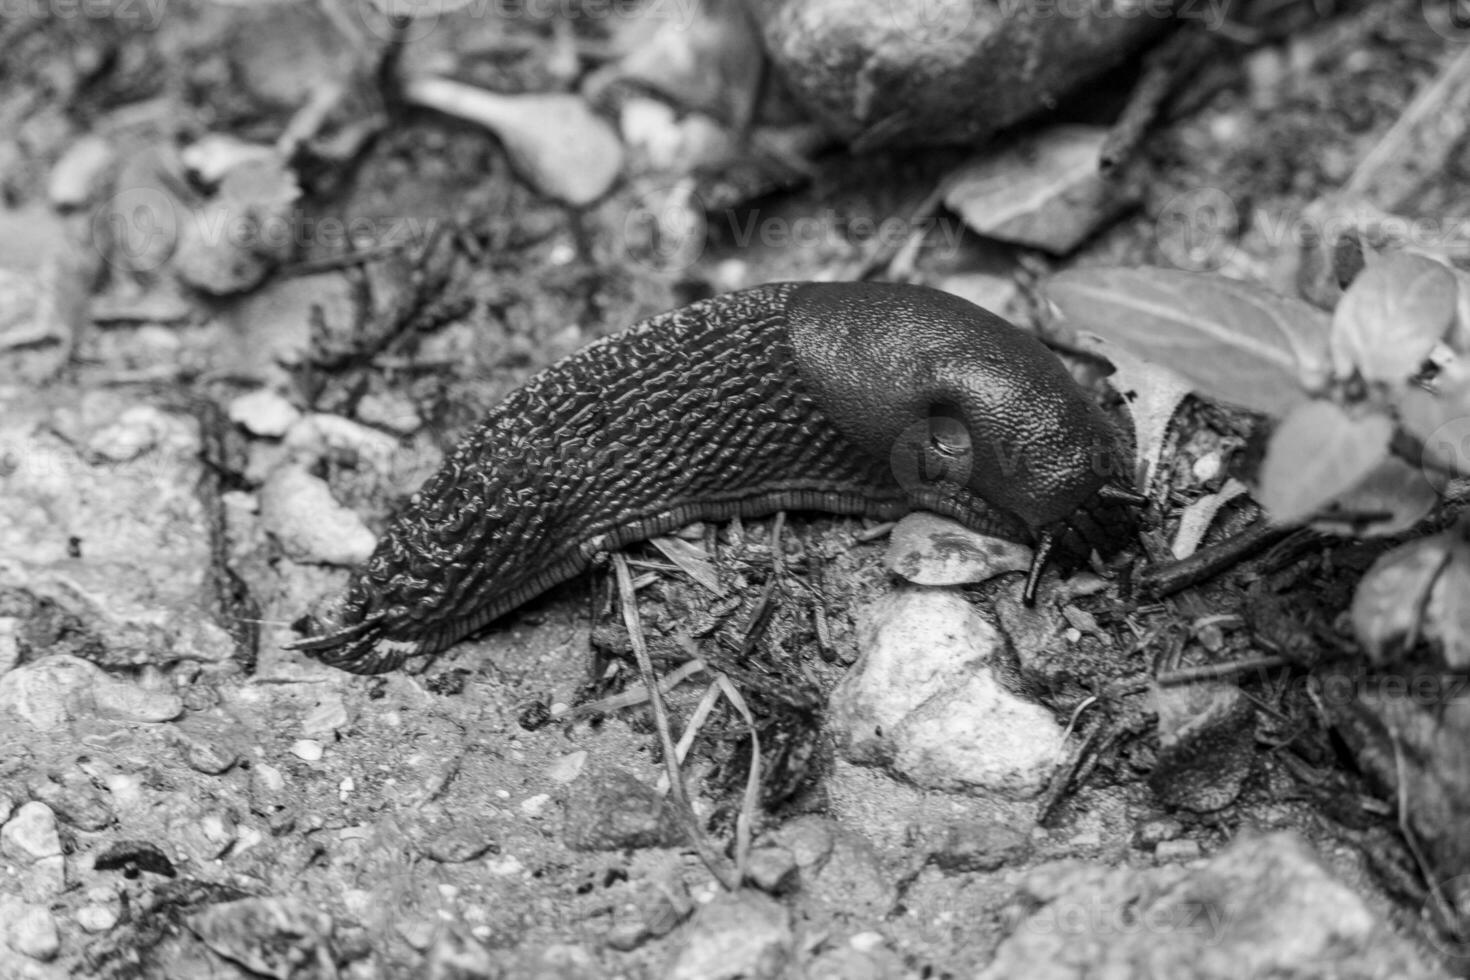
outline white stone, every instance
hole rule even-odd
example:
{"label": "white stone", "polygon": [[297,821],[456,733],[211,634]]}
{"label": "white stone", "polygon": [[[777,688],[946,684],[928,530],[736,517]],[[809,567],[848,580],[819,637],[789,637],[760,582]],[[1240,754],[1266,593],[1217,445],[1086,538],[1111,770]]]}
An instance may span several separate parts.
{"label": "white stone", "polygon": [[254,435],[267,438],[280,438],[301,418],[301,412],[282,395],[268,388],[262,388],[237,397],[228,406],[228,417]]}
{"label": "white stone", "polygon": [[309,762],[317,762],[322,758],[324,751],[322,744],[314,739],[300,739],[293,743],[290,750],[296,757]]}
{"label": "white stone", "polygon": [[45,858],[62,856],[61,843],[53,811],[43,803],[32,801],[21,806],[13,817],[0,828],[0,853],[24,865],[30,865]]}
{"label": "white stone", "polygon": [[958,594],[941,590],[908,588],[880,601],[863,617],[859,635],[860,658],[831,698],[830,718],[845,757],[854,762],[885,765],[914,784],[931,789],[993,792],[1012,797],[1031,796],[1043,787],[1062,751],[1062,729],[1050,712],[1007,691],[995,678],[988,662],[1003,643],[998,633]]}
{"label": "white stone", "polygon": [[261,492],[262,521],[292,560],[351,566],[359,564],[371,554],[377,538],[353,511],[340,505],[333,497],[327,483],[298,466],[288,465],[274,470]]}
{"label": "white stone", "polygon": [[15,951],[42,962],[47,962],[55,958],[60,950],[60,936],[55,918],[49,910],[40,906],[7,899],[0,902],[0,927],[3,931],[6,943]]}
{"label": "white stone", "polygon": [[105,906],[96,904],[89,904],[78,909],[75,914],[75,920],[82,929],[90,933],[102,933],[111,930],[117,923],[118,917],[115,911]]}

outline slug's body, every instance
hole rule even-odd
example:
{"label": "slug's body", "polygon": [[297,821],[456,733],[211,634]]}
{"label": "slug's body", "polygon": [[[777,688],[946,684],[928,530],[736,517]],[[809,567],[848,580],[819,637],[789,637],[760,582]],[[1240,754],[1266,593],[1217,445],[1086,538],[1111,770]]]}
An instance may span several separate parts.
{"label": "slug's body", "polygon": [[721,296],[649,320],[582,349],[511,394],[462,442],[401,513],[315,635],[297,645],[330,664],[365,673],[392,669],[411,656],[432,654],[583,569],[595,555],[690,523],[798,509],[893,518],[917,507],[948,515],[977,530],[1038,544],[1028,598],[1054,545],[1073,557],[1115,549],[1132,529],[1132,515],[1110,499],[1119,459],[1116,434],[1107,418],[1040,343],[994,315],[955,296],[923,287],[859,283],[781,283]]}

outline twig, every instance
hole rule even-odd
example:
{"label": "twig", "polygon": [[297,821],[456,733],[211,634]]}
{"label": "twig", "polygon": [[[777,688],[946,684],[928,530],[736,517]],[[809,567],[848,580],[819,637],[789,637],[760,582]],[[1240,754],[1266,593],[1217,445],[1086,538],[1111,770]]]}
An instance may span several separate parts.
{"label": "twig", "polygon": [[1151,566],[1142,570],[1135,579],[1136,592],[1142,598],[1157,599],[1176,593],[1215,576],[1254,556],[1295,533],[1297,529],[1260,521],[1241,532],[1181,560]]}
{"label": "twig", "polygon": [[1155,679],[1160,686],[1167,687],[1224,679],[1255,671],[1276,669],[1288,665],[1288,661],[1278,655],[1261,655],[1226,662],[1174,669],[1159,672]]}
{"label": "twig", "polygon": [[937,181],[929,193],[917,204],[909,215],[908,226],[912,231],[899,242],[890,244],[883,238],[870,254],[859,263],[851,276],[852,280],[865,280],[888,268],[901,253],[913,253],[928,234],[931,226],[928,219],[936,213],[949,189],[950,181],[948,174]]}
{"label": "twig", "polygon": [[1100,722],[1090,729],[1074,747],[1066,759],[1059,763],[1037,807],[1036,822],[1037,826],[1044,826],[1069,788],[1075,781],[1079,782],[1084,760],[1092,749],[1101,741],[1102,733],[1111,726]]}
{"label": "twig", "polygon": [[1384,208],[1393,211],[1430,175],[1437,175],[1447,155],[1460,144],[1470,123],[1470,48],[1465,48],[1432,83],[1418,93],[1410,105],[1359,163],[1343,188],[1348,192],[1365,196]]}
{"label": "twig", "polygon": [[736,890],[741,882],[710,845],[695,815],[687,793],[665,706],[653,670],[642,629],[630,572],[625,557],[615,550],[611,556],[618,584],[623,617],[644,685],[650,693],[650,702],[662,749],[675,807],[692,845],[713,876],[729,890]]}
{"label": "twig", "polygon": [[1433,903],[1433,910],[1441,926],[1458,940],[1465,939],[1462,927],[1452,905],[1446,897],[1425,854],[1421,850],[1417,837],[1409,823],[1409,805],[1407,775],[1402,745],[1396,726],[1389,724],[1388,736],[1393,747],[1395,766],[1397,822],[1406,844],[1427,884]]}
{"label": "twig", "polygon": [[1115,173],[1132,157],[1150,127],[1159,116],[1166,101],[1177,89],[1177,83],[1185,72],[1194,72],[1216,42],[1204,32],[1185,27],[1176,31],[1167,39],[1151,50],[1145,59],[1145,71],[1132,91],[1122,114],[1110,129],[1099,155],[1099,169],[1105,174]]}

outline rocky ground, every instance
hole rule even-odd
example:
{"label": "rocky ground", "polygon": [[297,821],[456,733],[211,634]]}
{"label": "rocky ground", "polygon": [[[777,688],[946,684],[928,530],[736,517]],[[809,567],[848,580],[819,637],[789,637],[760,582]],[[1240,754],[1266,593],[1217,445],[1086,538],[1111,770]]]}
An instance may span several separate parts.
{"label": "rocky ground", "polygon": [[[883,261],[1045,330],[1035,281],[1066,262],[1196,264],[1295,289],[1299,244],[1274,230],[1339,186],[1463,44],[1415,2],[1347,10],[1202,71],[1219,79],[1148,141],[1116,204],[1068,198],[1081,231],[1028,213],[975,235],[987,173],[1020,181],[1031,164],[982,157],[939,207],[935,181],[964,155],[919,150],[857,160],[830,149],[809,182],[745,158],[718,112],[675,112],[640,88],[611,106],[588,93],[588,69],[650,70],[609,19],[469,8],[440,16],[400,54],[409,67],[456,65],[480,87],[571,98],[492,110],[511,135],[378,99],[368,84],[374,25],[338,5],[197,3],[101,17],[23,16],[0,22],[12,59],[1,74],[0,386],[0,975],[7,977],[918,977],[1427,977],[1465,975],[1470,959],[1442,905],[1464,878],[1428,826],[1454,837],[1453,792],[1422,822],[1335,733],[1333,689],[1295,660],[1223,677],[1179,671],[1263,651],[1263,609],[1301,643],[1352,655],[1342,617],[1352,581],[1382,548],[1352,541],[1241,568],[1211,589],[1140,606],[1098,573],[1052,581],[1035,611],[1019,603],[1021,553],[976,542],[921,514],[890,529],[814,514],[696,529],[628,551],[656,669],[686,679],[667,694],[676,734],[697,732],[683,767],[706,857],[666,791],[664,759],[605,568],[552,591],[416,672],[353,676],[288,650],[294,623],[366,557],[388,520],[480,413],[536,371],[594,338],[701,295],[778,278],[848,278]],[[1236,418],[1193,404],[1167,448],[1160,479],[1186,495],[1224,482],[1222,459],[1243,444]],[[1383,206],[1460,218],[1461,153]],[[1180,207],[1221,197],[1231,209],[1231,247],[1199,256]],[[677,207],[686,183],[713,197],[791,188],[706,217]],[[1097,147],[1090,103],[1040,145]],[[242,212],[281,239],[208,234]],[[744,802],[754,726],[760,737],[759,807]],[[522,137],[541,128],[565,149],[543,159]],[[682,155],[717,142],[722,166],[696,168]],[[1149,529],[1150,558],[1163,556],[1172,526]],[[426,104],[463,94],[420,86],[409,94]],[[716,877],[739,861],[745,878],[733,891]]]}

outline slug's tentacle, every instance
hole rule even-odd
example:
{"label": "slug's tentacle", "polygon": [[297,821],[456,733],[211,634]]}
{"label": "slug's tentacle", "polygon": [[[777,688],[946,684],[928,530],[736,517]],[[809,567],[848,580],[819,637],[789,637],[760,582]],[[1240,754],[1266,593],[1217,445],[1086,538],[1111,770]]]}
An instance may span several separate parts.
{"label": "slug's tentacle", "polygon": [[434,653],[586,567],[593,556],[691,523],[793,509],[894,518],[917,506],[945,514],[976,530],[1039,544],[1029,595],[1052,553],[1083,560],[1091,549],[1113,549],[1132,525],[1127,519],[1079,534],[1065,522],[1084,505],[1096,510],[1117,451],[1112,426],[1048,350],[1001,319],[949,294],[912,286],[783,283],[724,295],[657,317],[582,350],[544,372],[503,401],[450,455],[392,523],[368,561],[297,646],[328,663],[364,673],[392,669],[410,657]]}

